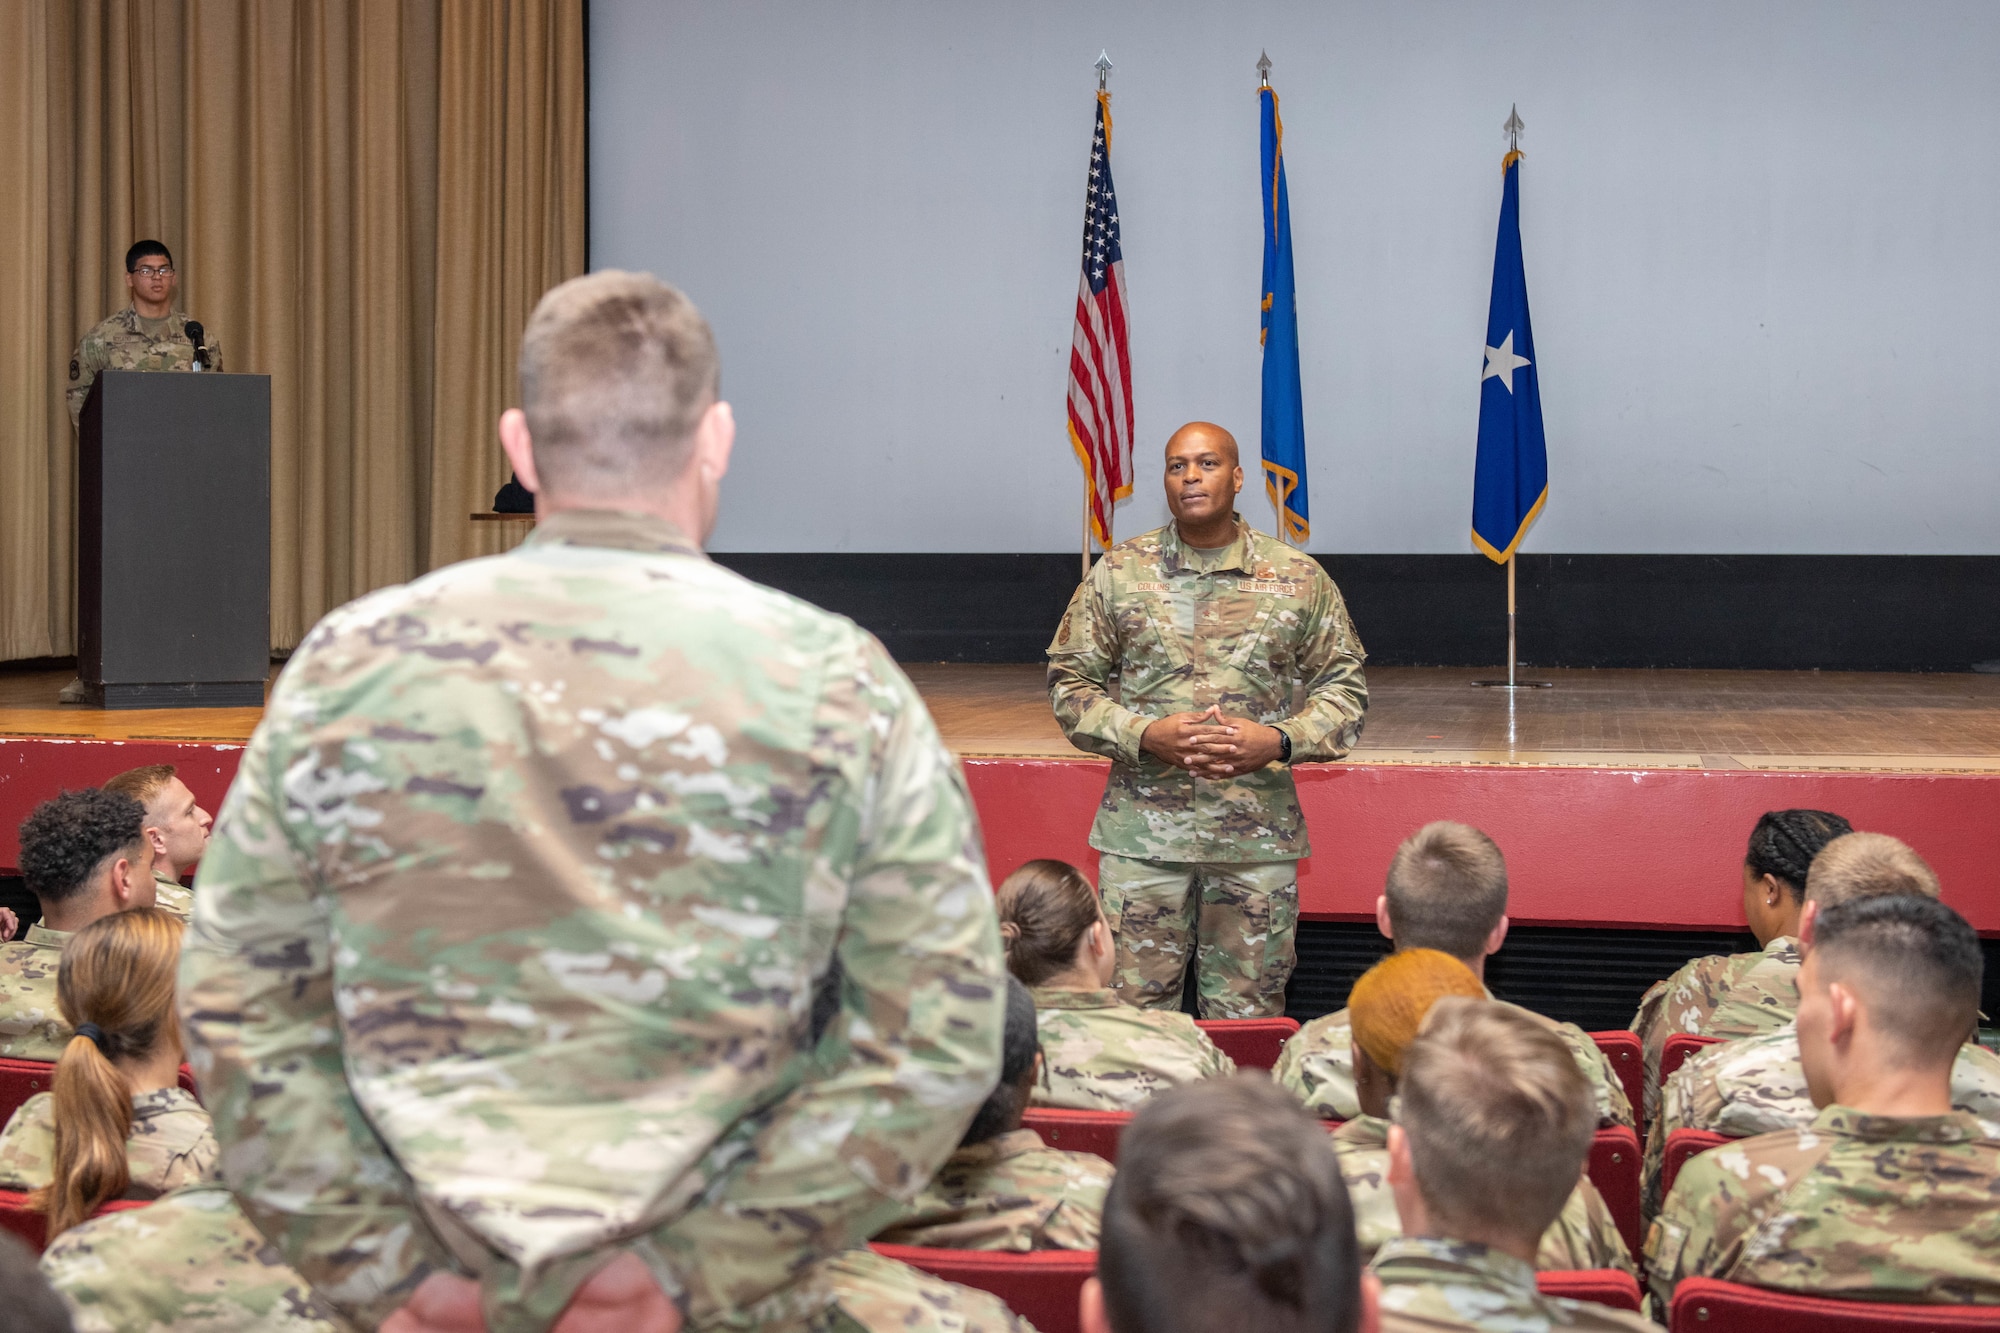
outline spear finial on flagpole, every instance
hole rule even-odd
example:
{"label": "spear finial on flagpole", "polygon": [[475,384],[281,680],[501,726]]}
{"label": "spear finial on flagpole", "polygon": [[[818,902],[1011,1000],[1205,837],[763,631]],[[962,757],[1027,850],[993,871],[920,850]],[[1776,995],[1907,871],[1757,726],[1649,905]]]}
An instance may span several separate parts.
{"label": "spear finial on flagpole", "polygon": [[1260,87],[1269,88],[1269,81],[1268,77],[1272,64],[1267,51],[1260,51],[1260,58],[1256,65],[1258,71],[1260,75]]}
{"label": "spear finial on flagpole", "polygon": [[1510,152],[1519,152],[1519,137],[1525,126],[1518,114],[1518,106],[1515,104],[1510,107],[1510,116],[1503,126],[1503,130],[1508,136]]}
{"label": "spear finial on flagpole", "polygon": [[1094,64],[1098,73],[1099,89],[1100,93],[1107,91],[1107,85],[1108,77],[1114,66],[1108,55],[1108,50],[1101,50],[1100,55]]}

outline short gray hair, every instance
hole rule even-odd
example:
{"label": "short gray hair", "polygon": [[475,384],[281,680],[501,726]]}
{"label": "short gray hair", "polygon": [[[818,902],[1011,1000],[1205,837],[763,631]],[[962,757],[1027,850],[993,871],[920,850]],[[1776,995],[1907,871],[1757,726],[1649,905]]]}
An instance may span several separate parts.
{"label": "short gray hair", "polygon": [[519,363],[520,391],[543,489],[562,495],[609,495],[654,488],[677,477],[686,466],[692,432],[719,392],[719,361],[712,333],[698,309],[683,293],[648,274],[606,270],[567,281],[543,295],[523,334]]}

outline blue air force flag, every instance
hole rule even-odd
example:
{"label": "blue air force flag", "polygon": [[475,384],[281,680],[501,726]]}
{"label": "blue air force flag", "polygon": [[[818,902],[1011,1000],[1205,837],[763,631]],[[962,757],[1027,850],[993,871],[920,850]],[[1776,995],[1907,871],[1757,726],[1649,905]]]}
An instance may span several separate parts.
{"label": "blue air force flag", "polygon": [[1260,89],[1262,182],[1264,237],[1262,316],[1262,421],[1261,454],[1268,495],[1281,520],[1281,537],[1302,548],[1310,535],[1310,525],[1289,202],[1282,156],[1282,130],[1276,93],[1267,86]]}
{"label": "blue air force flag", "polygon": [[1494,562],[1506,563],[1540,512],[1547,498],[1547,457],[1519,227],[1519,151],[1510,151],[1503,161],[1503,192],[1484,354],[1471,533],[1473,542]]}

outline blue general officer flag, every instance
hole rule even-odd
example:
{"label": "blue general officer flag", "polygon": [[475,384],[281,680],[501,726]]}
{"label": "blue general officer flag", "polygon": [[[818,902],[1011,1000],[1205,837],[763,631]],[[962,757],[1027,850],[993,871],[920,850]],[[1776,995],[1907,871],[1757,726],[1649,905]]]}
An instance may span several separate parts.
{"label": "blue general officer flag", "polygon": [[1307,472],[1303,428],[1293,257],[1288,197],[1282,157],[1282,129],[1276,92],[1266,85],[1260,89],[1264,247],[1262,317],[1262,463],[1269,497],[1280,519],[1282,537],[1301,547],[1310,536]]}
{"label": "blue general officer flag", "polygon": [[1491,559],[1502,564],[1510,559],[1547,499],[1547,457],[1519,228],[1519,151],[1510,151],[1503,161],[1503,197],[1496,250],[1482,380],[1472,525],[1472,541]]}

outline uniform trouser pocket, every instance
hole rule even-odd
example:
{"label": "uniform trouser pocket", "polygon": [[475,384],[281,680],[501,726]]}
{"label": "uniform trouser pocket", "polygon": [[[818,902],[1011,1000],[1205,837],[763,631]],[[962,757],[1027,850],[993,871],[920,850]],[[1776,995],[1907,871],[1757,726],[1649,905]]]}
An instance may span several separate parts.
{"label": "uniform trouser pocket", "polygon": [[1201,1016],[1228,1019],[1282,1014],[1285,989],[1296,960],[1297,886],[1295,861],[1236,864],[1153,862],[1107,854],[1101,857],[1099,880],[1105,914],[1118,944],[1113,986],[1125,1001],[1145,1007],[1178,1009],[1189,959],[1197,959]]}
{"label": "uniform trouser pocket", "polygon": [[1198,978],[1201,1018],[1241,1018],[1275,1016],[1284,1013],[1286,987],[1295,965],[1298,898],[1295,861],[1236,864],[1204,864],[1198,867],[1201,898],[1198,921]]}
{"label": "uniform trouser pocket", "polygon": [[1143,1007],[1179,1009],[1183,980],[1194,946],[1198,899],[1194,866],[1182,863],[1154,862],[1106,854],[1100,860],[1099,883],[1104,912],[1116,940],[1116,968],[1111,985],[1125,1002]]}

